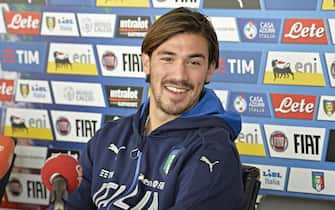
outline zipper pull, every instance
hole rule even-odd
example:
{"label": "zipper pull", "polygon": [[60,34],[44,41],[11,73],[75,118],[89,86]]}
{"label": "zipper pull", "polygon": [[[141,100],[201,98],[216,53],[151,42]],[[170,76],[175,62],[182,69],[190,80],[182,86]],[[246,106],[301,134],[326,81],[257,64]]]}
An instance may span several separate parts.
{"label": "zipper pull", "polygon": [[137,148],[133,149],[130,153],[130,158],[133,159],[137,159],[140,155],[140,150]]}

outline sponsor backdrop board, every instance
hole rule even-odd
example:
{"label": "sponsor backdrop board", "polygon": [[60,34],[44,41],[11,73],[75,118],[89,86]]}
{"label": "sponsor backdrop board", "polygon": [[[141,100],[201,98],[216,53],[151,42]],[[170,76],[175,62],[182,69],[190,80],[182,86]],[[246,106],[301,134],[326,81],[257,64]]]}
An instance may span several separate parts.
{"label": "sponsor backdrop board", "polygon": [[144,80],[145,76],[141,56],[141,43],[150,26],[164,13],[170,9],[182,6],[199,10],[206,14],[216,30],[220,46],[219,68],[213,74],[211,82],[207,86],[214,89],[225,109],[241,114],[243,120],[241,132],[235,142],[243,163],[255,165],[261,169],[261,194],[293,195],[335,200],[334,182],[335,160],[335,5],[333,0],[189,0],[117,0],[113,1],[99,0],[0,0],[0,134],[17,138],[15,171],[12,175],[0,208],[11,209],[45,209],[49,201],[49,193],[40,182],[39,171],[46,158],[61,152],[70,154],[78,158],[87,141],[108,121],[117,120],[135,112],[143,101],[150,95],[148,85]]}

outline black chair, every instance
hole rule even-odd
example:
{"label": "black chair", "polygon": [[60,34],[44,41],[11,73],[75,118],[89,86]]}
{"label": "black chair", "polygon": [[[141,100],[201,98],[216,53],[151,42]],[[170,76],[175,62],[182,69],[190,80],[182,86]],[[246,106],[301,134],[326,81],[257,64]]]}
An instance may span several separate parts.
{"label": "black chair", "polygon": [[244,210],[255,210],[256,201],[257,197],[260,187],[261,184],[260,179],[260,171],[257,167],[246,165],[242,165],[243,181],[244,185],[245,199],[245,205]]}

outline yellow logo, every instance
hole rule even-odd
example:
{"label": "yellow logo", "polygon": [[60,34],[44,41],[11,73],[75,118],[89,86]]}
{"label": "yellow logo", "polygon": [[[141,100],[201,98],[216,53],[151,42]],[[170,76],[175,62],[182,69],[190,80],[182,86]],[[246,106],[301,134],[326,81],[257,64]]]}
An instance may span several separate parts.
{"label": "yellow logo", "polygon": [[253,144],[242,142],[238,142],[237,140],[236,144],[238,151],[240,155],[260,156],[264,157],[265,156],[266,156],[263,144]]}
{"label": "yellow logo", "polygon": [[47,16],[46,19],[46,25],[49,30],[54,30],[56,26],[56,18],[54,17]]}
{"label": "yellow logo", "polygon": [[49,61],[47,67],[47,72],[51,74],[60,74],[79,75],[90,75],[94,76],[98,75],[96,65],[94,64],[87,64],[77,63],[73,63],[71,67],[68,66],[68,67],[65,66],[59,67],[55,62]]}
{"label": "yellow logo", "polygon": [[273,70],[268,68],[265,72],[264,79],[264,84],[275,84],[292,85],[311,86],[325,86],[325,82],[324,80],[323,73],[314,73],[296,72],[294,75],[294,79],[287,77],[282,76],[278,79],[276,79],[274,75],[271,71]]}
{"label": "yellow logo", "polygon": [[96,6],[99,6],[103,7],[107,6],[116,7],[141,7],[148,8],[149,6],[149,0],[97,0],[96,2]]}
{"label": "yellow logo", "polygon": [[325,86],[325,82],[321,64],[319,54],[314,52],[291,52],[273,51],[269,51],[264,76],[264,84],[275,84],[290,85],[313,86]]}
{"label": "yellow logo", "polygon": [[19,91],[20,89],[20,95],[21,93],[22,97],[27,97],[28,96],[30,91],[29,84],[20,84],[19,89],[20,87]]}
{"label": "yellow logo", "polygon": [[46,140],[52,140],[53,138],[51,129],[48,115],[46,110],[31,109],[11,108],[7,108],[4,130],[4,136],[10,136],[20,138],[26,138]]}
{"label": "yellow logo", "polygon": [[50,45],[48,61],[47,68],[47,73],[58,74],[85,75],[98,75],[95,59],[92,46],[87,44],[58,43],[51,43]]}
{"label": "yellow logo", "polygon": [[335,4],[334,0],[323,0],[322,7],[323,10],[335,10]]}

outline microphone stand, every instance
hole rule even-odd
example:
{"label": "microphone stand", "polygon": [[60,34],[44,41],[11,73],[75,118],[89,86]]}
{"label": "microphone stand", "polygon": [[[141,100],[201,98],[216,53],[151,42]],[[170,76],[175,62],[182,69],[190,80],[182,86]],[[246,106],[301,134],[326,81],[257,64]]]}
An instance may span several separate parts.
{"label": "microphone stand", "polygon": [[68,196],[68,193],[66,187],[67,187],[66,180],[60,175],[56,175],[52,180],[53,186],[52,184],[53,188],[51,194],[51,202],[54,203],[54,210],[64,210],[64,201],[66,201]]}

